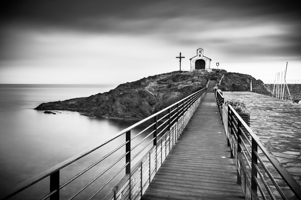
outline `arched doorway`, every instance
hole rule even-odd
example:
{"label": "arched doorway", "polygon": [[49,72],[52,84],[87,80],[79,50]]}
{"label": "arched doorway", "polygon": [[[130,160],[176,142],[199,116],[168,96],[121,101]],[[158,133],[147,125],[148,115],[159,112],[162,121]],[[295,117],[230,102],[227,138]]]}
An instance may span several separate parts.
{"label": "arched doorway", "polygon": [[200,69],[205,69],[205,61],[201,59],[199,61],[198,59],[195,63],[195,69],[199,70]]}

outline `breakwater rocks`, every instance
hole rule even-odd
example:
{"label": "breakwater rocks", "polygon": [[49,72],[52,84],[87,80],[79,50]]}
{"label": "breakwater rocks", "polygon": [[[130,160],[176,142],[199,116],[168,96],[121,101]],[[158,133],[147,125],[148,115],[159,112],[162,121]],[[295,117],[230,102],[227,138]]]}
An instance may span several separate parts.
{"label": "breakwater rocks", "polygon": [[301,185],[301,112],[301,105],[291,103],[293,102],[280,100],[269,96],[248,92],[224,92],[225,99],[234,99],[244,101],[250,113],[250,126],[253,131],[260,139],[264,145],[283,165],[294,177]]}

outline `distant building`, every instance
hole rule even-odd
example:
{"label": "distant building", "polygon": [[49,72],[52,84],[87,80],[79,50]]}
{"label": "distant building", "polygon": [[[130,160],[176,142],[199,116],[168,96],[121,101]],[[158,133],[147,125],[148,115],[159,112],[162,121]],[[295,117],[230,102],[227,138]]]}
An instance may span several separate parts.
{"label": "distant building", "polygon": [[204,50],[202,48],[198,48],[200,49],[197,49],[197,55],[191,58],[190,59],[190,71],[203,70],[211,71],[210,67],[211,61],[213,59],[207,58],[209,57],[204,56]]}

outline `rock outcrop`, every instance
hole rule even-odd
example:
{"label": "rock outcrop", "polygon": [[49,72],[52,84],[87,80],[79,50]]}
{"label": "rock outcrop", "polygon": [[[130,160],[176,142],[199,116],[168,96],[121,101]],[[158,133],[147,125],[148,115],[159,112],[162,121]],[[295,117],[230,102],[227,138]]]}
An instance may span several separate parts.
{"label": "rock outcrop", "polygon": [[255,79],[255,78],[250,75],[238,73],[225,73],[221,80],[219,88],[224,91],[250,91],[251,84],[250,84],[252,80],[252,91],[256,93],[268,95],[270,95],[270,94],[269,90],[265,87],[264,83],[260,80]]}
{"label": "rock outcrop", "polygon": [[116,118],[126,120],[140,120],[166,107],[188,95],[204,87],[209,79],[217,81],[218,84],[221,81],[220,89],[224,90],[231,91],[249,91],[249,80],[253,79],[253,90],[260,93],[265,90],[264,84],[249,75],[234,73],[228,73],[224,70],[217,70],[210,73],[204,70],[199,72],[174,72],[156,75],[141,79],[137,81],[125,83],[108,92],[96,94],[88,97],[69,99],[69,100],[44,103],[38,106],[35,110],[59,110],[76,111],[89,116]]}
{"label": "rock outcrop", "polygon": [[69,100],[44,103],[38,106],[35,110],[61,110],[76,111],[89,116],[116,118],[127,120],[139,120],[144,118],[179,100],[197,90],[205,87],[208,79],[208,72],[201,72],[203,73],[179,72],[175,72],[157,75],[141,79],[137,81],[123,84],[108,92],[96,94],[88,97],[69,99]]}

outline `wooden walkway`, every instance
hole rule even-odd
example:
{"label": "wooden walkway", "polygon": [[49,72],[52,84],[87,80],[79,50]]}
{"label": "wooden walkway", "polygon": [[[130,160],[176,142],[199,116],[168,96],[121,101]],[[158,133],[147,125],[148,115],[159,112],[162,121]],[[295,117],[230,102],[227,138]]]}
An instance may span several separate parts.
{"label": "wooden walkway", "polygon": [[230,157],[230,149],[227,145],[226,137],[215,100],[214,93],[207,93],[203,101],[197,110],[173,149],[157,173],[143,197],[144,200],[157,199],[220,199],[244,199],[240,184],[236,184],[236,170],[234,162]]}

